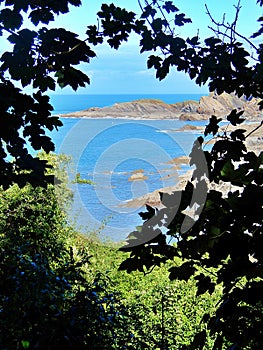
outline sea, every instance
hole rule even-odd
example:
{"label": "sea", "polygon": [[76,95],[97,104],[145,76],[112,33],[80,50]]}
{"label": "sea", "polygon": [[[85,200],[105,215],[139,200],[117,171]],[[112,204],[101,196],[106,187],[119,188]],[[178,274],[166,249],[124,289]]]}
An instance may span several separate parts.
{"label": "sea", "polygon": [[[64,125],[57,131],[52,131],[51,136],[55,144],[56,152],[69,155],[71,159],[68,173],[72,190],[74,194],[73,204],[69,212],[69,218],[83,233],[88,235],[94,232],[104,241],[123,242],[129,233],[135,230],[142,222],[139,213],[145,210],[143,201],[133,201],[158,189],[175,185],[179,180],[180,176],[190,168],[187,164],[179,167],[173,163],[173,158],[189,155],[194,141],[199,135],[198,131],[181,130],[186,125],[205,125],[204,121],[157,120],[145,120],[125,118],[121,119],[111,118],[96,119],[88,118],[64,118],[63,114],[86,109],[92,107],[99,107],[110,106],[118,102],[127,102],[140,99],[149,98],[161,100],[167,103],[172,103],[190,100],[199,100],[202,95],[198,94],[152,95],[130,95],[126,94],[112,95],[51,95],[51,102],[54,107],[53,115],[59,115]],[[90,183],[73,183],[77,173],[82,179],[89,180]]]}

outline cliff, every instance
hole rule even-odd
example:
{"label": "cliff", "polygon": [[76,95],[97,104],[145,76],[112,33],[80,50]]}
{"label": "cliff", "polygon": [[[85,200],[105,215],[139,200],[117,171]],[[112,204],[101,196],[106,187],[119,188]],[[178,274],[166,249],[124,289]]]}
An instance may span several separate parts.
{"label": "cliff", "polygon": [[230,113],[234,108],[238,111],[244,110],[244,117],[252,121],[257,119],[263,116],[263,111],[260,111],[258,104],[259,100],[254,98],[248,101],[245,97],[238,98],[236,95],[224,93],[220,95],[214,94],[216,93],[212,93],[207,96],[203,96],[196,104],[190,103],[183,103],[180,111],[181,113],[179,118],[183,120],[189,120],[208,119],[211,115],[215,115],[218,117],[224,117]]}
{"label": "cliff", "polygon": [[219,95],[212,93],[207,96],[203,96],[199,101],[186,101],[173,104],[168,104],[162,101],[158,100],[145,99],[122,103],[117,103],[110,107],[96,108],[91,108],[81,111],[63,115],[63,117],[72,117],[79,118],[83,117],[94,118],[125,118],[156,119],[170,119],[193,120],[206,120],[213,114],[219,117],[223,117],[230,113],[231,109],[244,110],[244,116],[252,121],[257,119],[263,116],[263,111],[259,111],[258,100],[255,99],[248,100],[244,98],[239,98],[235,95],[223,93],[224,94]]}

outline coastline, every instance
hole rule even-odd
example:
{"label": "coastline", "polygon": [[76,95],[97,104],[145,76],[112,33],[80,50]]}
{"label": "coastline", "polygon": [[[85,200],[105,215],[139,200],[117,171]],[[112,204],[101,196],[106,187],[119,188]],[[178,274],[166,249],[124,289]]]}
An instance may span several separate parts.
{"label": "coastline", "polygon": [[[210,94],[211,95],[201,97],[199,101],[190,101],[178,102],[174,104],[168,104],[159,100],[138,100],[130,102],[117,103],[110,107],[93,107],[82,111],[60,115],[64,118],[81,119],[117,119],[130,121],[151,120],[179,120],[184,121],[187,123],[183,127],[168,131],[171,132],[193,132],[197,131],[203,133],[205,127],[199,126],[189,125],[186,121],[194,121],[209,120],[212,114],[222,118],[224,123],[225,117],[234,109],[240,110],[245,109],[246,122],[240,125],[240,129],[245,129],[247,135],[262,121],[263,113],[258,107],[258,101],[254,99],[249,101],[243,98],[240,99],[232,95],[224,94],[220,95]],[[160,198],[160,193],[170,193],[176,190],[182,190],[187,182],[191,177],[191,170],[178,177],[180,181],[173,186],[158,189],[143,196],[129,200],[122,204],[121,207],[140,207],[147,204],[156,207],[160,207],[161,203]],[[262,130],[260,129],[254,132],[246,142],[247,148],[258,153],[262,150],[263,146]],[[230,126],[222,125],[220,131],[230,132],[234,129]],[[174,164],[180,166],[185,164],[179,157],[174,160]],[[144,180],[144,178],[135,177],[131,181],[139,181]],[[215,142],[210,139],[209,144]]]}
{"label": "coastline", "polygon": [[108,120],[112,119],[136,121],[145,120],[154,121],[159,120],[163,120],[172,121],[176,119],[172,118],[163,118],[159,117],[153,118],[148,118],[147,116],[147,119],[142,116],[141,117],[119,116],[108,116],[110,115],[104,116],[85,116],[87,115],[79,116],[75,116],[70,113],[71,114],[57,114],[56,116],[60,117],[58,118],[76,119],[80,119],[93,120],[93,119],[102,120],[108,119]]}
{"label": "coastline", "polygon": [[[120,206],[121,207],[135,208],[140,207],[147,205],[160,209],[163,207],[161,203],[161,199],[160,194],[164,193],[171,194],[175,191],[182,191],[187,183],[191,178],[193,170],[189,170],[184,174],[179,176],[179,181],[173,186],[166,187],[158,189],[143,196],[129,200]],[[262,129],[258,128],[249,138],[245,143],[248,150],[253,151],[258,155],[263,149],[263,134]],[[189,164],[190,158],[186,156],[174,158],[171,162],[176,166],[182,167],[181,165]],[[245,123],[240,126],[240,128],[246,130],[245,132],[247,135],[258,126],[260,125],[259,121],[247,124]],[[219,184],[218,186],[222,192],[230,190],[228,184]],[[233,126],[229,126],[227,132],[229,133],[234,130]],[[219,130],[221,132],[225,132],[226,126],[222,126]],[[203,130],[206,128],[197,126],[196,130]],[[208,143],[215,143],[215,138]],[[212,188],[216,189],[216,185]]]}
{"label": "coastline", "polygon": [[199,101],[193,100],[187,100],[182,102],[178,102],[170,104],[158,99],[141,99],[128,102],[115,103],[111,106],[105,107],[93,107],[79,111],[63,114],[59,114],[60,117],[67,118],[81,118],[104,119],[113,119],[146,120],[172,120],[193,121],[208,120],[213,115],[224,119],[234,108],[238,111],[244,110],[243,116],[249,121],[257,121],[263,117],[263,111],[260,110],[258,105],[259,99],[253,99],[249,100],[244,97],[239,98],[232,94],[228,94],[224,93],[220,95],[211,92],[208,96],[202,96]]}

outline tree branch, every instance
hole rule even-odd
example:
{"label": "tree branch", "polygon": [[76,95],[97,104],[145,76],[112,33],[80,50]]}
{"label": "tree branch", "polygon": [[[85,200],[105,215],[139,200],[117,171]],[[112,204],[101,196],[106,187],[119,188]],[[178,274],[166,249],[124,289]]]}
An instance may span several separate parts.
{"label": "tree branch", "polygon": [[250,131],[248,135],[246,135],[245,139],[246,139],[256,131],[263,125],[263,121],[261,121],[261,123],[255,128],[251,131]]}
{"label": "tree branch", "polygon": [[[258,47],[257,47],[253,44],[251,40],[250,40],[246,37],[242,35],[238,32],[236,30],[236,26],[238,19],[239,13],[241,8],[240,4],[240,0],[239,0],[237,5],[235,6],[236,10],[235,18],[232,24],[225,24],[225,14],[222,21],[223,22],[219,22],[214,19],[206,4],[205,5],[206,10],[211,22],[217,26],[217,29],[211,27],[207,27],[212,30],[217,34],[227,38],[229,39],[231,44],[233,44],[236,39],[235,36],[236,36],[240,38],[250,45],[257,53],[258,51]],[[220,26],[226,30],[225,32],[219,30]],[[228,32],[226,31],[230,31],[230,35],[226,33]]]}

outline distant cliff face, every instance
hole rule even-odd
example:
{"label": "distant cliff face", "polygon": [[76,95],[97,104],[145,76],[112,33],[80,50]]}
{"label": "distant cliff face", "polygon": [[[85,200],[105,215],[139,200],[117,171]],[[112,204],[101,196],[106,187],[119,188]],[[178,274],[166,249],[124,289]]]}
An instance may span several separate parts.
{"label": "distant cliff face", "polygon": [[[259,100],[255,99],[248,100],[243,97],[239,98],[235,95],[224,93],[219,95],[212,93],[208,96],[203,96],[198,103],[195,104],[196,109],[192,103],[191,106],[191,112],[185,112],[181,110],[182,112],[179,118],[183,120],[202,119],[206,119],[212,115],[216,115],[218,117],[223,117],[227,115],[234,109],[238,111],[244,110],[244,116],[250,120],[255,120],[263,116],[263,111],[260,111],[258,104]],[[188,108],[184,105],[184,109]]]}
{"label": "distant cliff face", "polygon": [[208,96],[204,96],[198,101],[186,101],[173,104],[166,104],[165,102],[158,100],[145,99],[122,103],[117,103],[110,107],[96,108],[91,108],[81,111],[64,115],[62,117],[75,117],[79,118],[83,117],[96,118],[103,118],[107,117],[116,118],[129,118],[152,119],[170,119],[193,120],[201,120],[208,119],[211,115],[215,115],[218,117],[223,117],[229,114],[232,109],[244,110],[244,116],[251,120],[256,120],[263,117],[263,111],[260,111],[258,105],[258,100],[254,99],[249,101],[244,98],[239,98],[234,95],[224,93],[220,95],[212,93]]}

